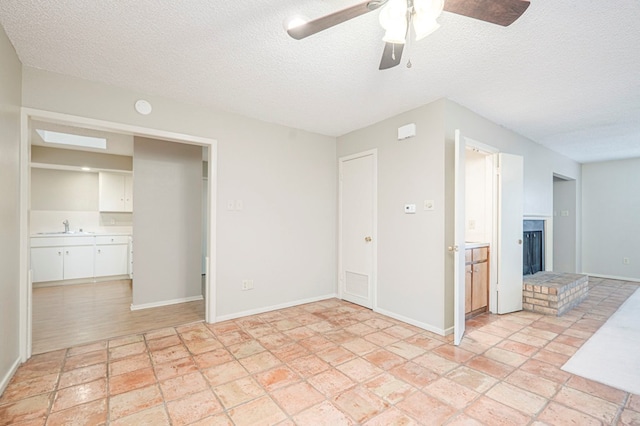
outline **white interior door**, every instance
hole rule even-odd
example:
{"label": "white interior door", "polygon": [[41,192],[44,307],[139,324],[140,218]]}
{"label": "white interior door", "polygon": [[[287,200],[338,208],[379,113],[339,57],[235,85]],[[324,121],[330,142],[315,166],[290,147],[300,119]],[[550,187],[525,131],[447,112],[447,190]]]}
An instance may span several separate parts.
{"label": "white interior door", "polygon": [[523,157],[515,155],[500,153],[498,157],[498,275],[497,313],[502,314],[522,310],[522,266],[523,258],[522,249],[523,227]]}
{"label": "white interior door", "polygon": [[464,334],[465,328],[465,244],[465,143],[459,130],[455,130],[455,135],[454,188],[455,194],[454,198],[455,202],[454,213],[454,245],[449,248],[454,257],[454,344],[459,345]]}
{"label": "white interior door", "polygon": [[342,299],[370,308],[373,306],[375,276],[376,182],[376,154],[374,150],[357,155],[341,158],[339,164],[340,181],[339,192],[339,204],[340,214],[339,225],[340,295]]}

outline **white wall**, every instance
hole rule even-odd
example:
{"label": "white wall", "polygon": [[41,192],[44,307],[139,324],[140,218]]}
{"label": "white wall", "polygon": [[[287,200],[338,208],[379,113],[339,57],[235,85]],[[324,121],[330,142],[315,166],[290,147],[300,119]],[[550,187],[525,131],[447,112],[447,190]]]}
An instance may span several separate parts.
{"label": "white wall", "polygon": [[[217,287],[216,303],[218,318],[230,317],[270,307],[330,296],[336,294],[336,227],[337,173],[335,139],[211,109],[35,69],[24,67],[23,106],[216,139],[218,143],[217,182],[217,226],[216,269]],[[153,104],[153,113],[146,117],[135,113],[132,105],[140,98],[148,99]],[[228,200],[243,200],[243,211],[226,210]],[[240,291],[242,279],[254,279],[255,290]]]}
{"label": "white wall", "polygon": [[63,221],[68,220],[72,231],[80,230],[101,233],[108,232],[115,232],[132,233],[132,213],[100,213],[98,205],[98,173],[37,168],[31,168],[31,198],[30,221],[30,233],[64,231]]}
{"label": "white wall", "polygon": [[[582,169],[582,204],[583,220],[582,224],[583,244],[583,273],[640,281],[640,251],[637,246],[640,235],[640,199],[638,187],[640,180],[640,158],[634,159],[583,164]],[[629,264],[622,263],[624,257],[629,258]]]}
{"label": "white wall", "polygon": [[490,242],[492,237],[492,223],[493,217],[487,214],[492,206],[492,193],[488,191],[487,178],[487,158],[485,154],[480,153],[467,149],[465,153],[465,213],[466,241],[471,242]]}
{"label": "white wall", "polygon": [[[374,148],[378,148],[378,239],[377,310],[438,332],[444,333],[445,306],[444,281],[445,234],[443,225],[445,220],[445,203],[444,101],[440,100],[338,138],[338,157],[349,155]],[[408,123],[416,123],[416,136],[402,141],[397,141],[397,128]],[[403,204],[417,204],[417,214],[404,214]],[[422,210],[424,200],[434,200],[435,209],[431,211]]]}
{"label": "white wall", "polygon": [[135,274],[133,282],[133,307],[139,307],[170,302],[191,300],[201,295],[202,181],[202,147],[137,137],[134,140],[134,242],[133,259]]}
{"label": "white wall", "polygon": [[19,192],[20,107],[21,99],[21,64],[1,25],[0,28],[0,395],[20,362],[19,337],[20,333],[19,314],[20,305],[19,284],[20,245]]}
{"label": "white wall", "polygon": [[98,173],[31,168],[31,210],[60,210],[83,211],[98,210]]}
{"label": "white wall", "polygon": [[577,189],[575,180],[568,180],[554,179],[554,194],[553,198],[554,206],[553,229],[553,270],[559,272],[576,273],[577,252],[577,248],[575,244],[577,232],[577,202],[576,197]]}
{"label": "white wall", "polygon": [[482,117],[470,110],[447,99],[446,106],[446,136],[449,143],[453,144],[455,129],[462,129],[465,136],[482,143],[496,148],[501,152],[524,156],[524,216],[546,216],[551,217],[553,213],[553,173],[577,180],[579,188],[580,176],[580,164],[540,145],[527,138],[494,123]]}

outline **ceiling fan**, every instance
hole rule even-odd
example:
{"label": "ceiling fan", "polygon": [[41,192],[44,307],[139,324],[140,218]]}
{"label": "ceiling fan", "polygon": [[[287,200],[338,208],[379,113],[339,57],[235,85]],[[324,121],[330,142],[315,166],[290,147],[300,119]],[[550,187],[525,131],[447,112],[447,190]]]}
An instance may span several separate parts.
{"label": "ceiling fan", "polygon": [[439,25],[436,20],[443,10],[449,12],[504,26],[510,25],[524,13],[530,4],[529,0],[368,0],[352,6],[313,20],[291,22],[287,31],[289,35],[295,39],[299,40],[377,9],[381,8],[380,17],[380,22],[385,31],[383,39],[385,43],[379,70],[391,68],[399,64],[404,46],[413,28],[416,40],[420,40],[437,29]]}

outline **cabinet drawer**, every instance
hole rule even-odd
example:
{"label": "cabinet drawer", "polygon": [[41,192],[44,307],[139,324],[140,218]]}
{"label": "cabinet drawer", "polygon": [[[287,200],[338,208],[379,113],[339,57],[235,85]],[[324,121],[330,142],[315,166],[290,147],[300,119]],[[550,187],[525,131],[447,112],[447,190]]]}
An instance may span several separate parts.
{"label": "cabinet drawer", "polygon": [[56,247],[73,246],[94,245],[94,236],[75,236],[73,237],[55,237],[33,238],[30,239],[31,247]]}
{"label": "cabinet drawer", "polygon": [[111,236],[96,236],[96,245],[122,244],[129,244],[129,236],[125,235],[113,235]]}
{"label": "cabinet drawer", "polygon": [[477,248],[473,249],[472,261],[475,263],[475,262],[479,262],[486,261],[488,258],[488,248],[486,247],[479,247],[481,248]]}

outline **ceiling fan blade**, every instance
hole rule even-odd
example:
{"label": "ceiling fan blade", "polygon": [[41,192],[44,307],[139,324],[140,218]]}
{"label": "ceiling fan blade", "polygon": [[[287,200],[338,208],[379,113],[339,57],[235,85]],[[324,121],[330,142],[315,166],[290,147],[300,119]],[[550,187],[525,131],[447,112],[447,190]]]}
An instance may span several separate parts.
{"label": "ceiling fan blade", "polygon": [[379,69],[380,70],[388,69],[396,66],[400,63],[404,46],[404,44],[396,44],[387,42],[384,48],[380,64]]}
{"label": "ceiling fan blade", "polygon": [[311,21],[287,30],[288,34],[293,38],[299,40],[359,16],[365,14],[378,8],[385,4],[387,0],[368,0],[366,1]]}
{"label": "ceiling fan blade", "polygon": [[520,17],[526,10],[531,3],[527,0],[445,0],[444,5],[444,10],[453,13],[473,18],[495,24],[504,26],[508,26]]}

